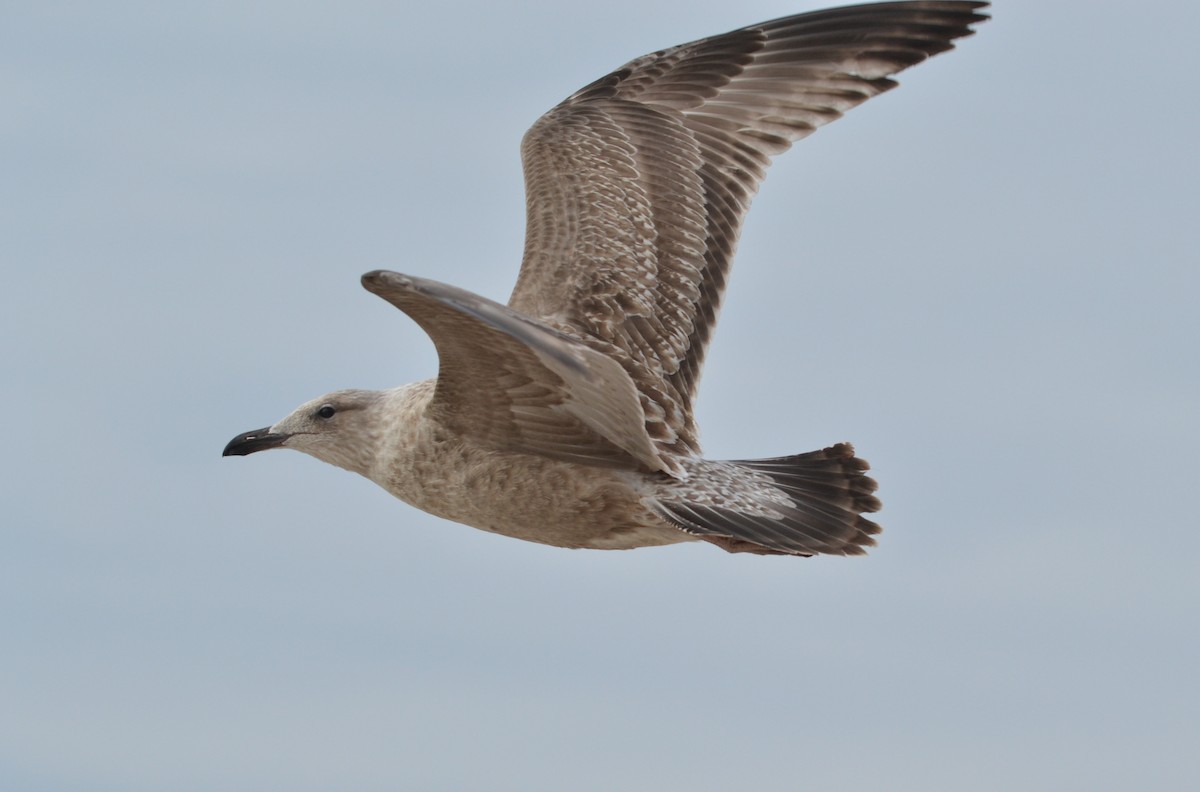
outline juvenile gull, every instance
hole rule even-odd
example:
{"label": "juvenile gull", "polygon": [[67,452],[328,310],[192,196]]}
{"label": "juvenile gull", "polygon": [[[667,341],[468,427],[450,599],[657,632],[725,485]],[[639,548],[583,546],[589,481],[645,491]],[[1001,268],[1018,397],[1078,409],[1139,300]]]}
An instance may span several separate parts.
{"label": "juvenile gull", "polygon": [[383,270],[363,275],[363,286],[408,314],[431,337],[439,356],[438,377],[383,391],[343,390],[310,401],[274,425],[234,437],[223,455],[244,455],[271,448],[292,448],[362,475],[413,506],[453,521],[529,541],[574,548],[622,549],[703,539],[732,552],[798,555],[863,553],[881,528],[863,515],[880,509],[867,467],[848,442],[790,457],[716,462],[702,458],[692,406],[743,218],[773,156],[856,105],[895,86],[891,75],[946,50],[984,19],[984,2],[932,1],[853,6],[782,18],[643,56],[575,93],[537,121],[521,143],[528,203],[526,243],[520,274],[507,306],[443,283]]}

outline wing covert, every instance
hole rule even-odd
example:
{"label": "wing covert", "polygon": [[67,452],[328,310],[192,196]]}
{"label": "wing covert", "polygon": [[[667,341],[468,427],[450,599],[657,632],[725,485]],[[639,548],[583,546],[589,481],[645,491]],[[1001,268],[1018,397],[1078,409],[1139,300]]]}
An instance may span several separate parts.
{"label": "wing covert", "polygon": [[439,374],[429,410],[432,417],[457,433],[498,450],[516,451],[598,466],[635,467],[678,474],[678,467],[660,457],[645,431],[645,422],[633,384],[616,361],[532,319],[471,292],[434,281],[377,270],[363,276],[364,287],[409,314],[433,340],[439,354]]}

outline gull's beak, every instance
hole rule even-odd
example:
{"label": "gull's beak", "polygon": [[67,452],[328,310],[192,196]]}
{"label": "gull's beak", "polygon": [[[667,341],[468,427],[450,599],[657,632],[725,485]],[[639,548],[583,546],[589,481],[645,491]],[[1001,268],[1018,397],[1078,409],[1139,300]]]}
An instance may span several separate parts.
{"label": "gull's beak", "polygon": [[264,450],[281,447],[290,435],[286,434],[271,433],[269,426],[263,428],[246,432],[235,437],[228,443],[221,456],[245,455]]}

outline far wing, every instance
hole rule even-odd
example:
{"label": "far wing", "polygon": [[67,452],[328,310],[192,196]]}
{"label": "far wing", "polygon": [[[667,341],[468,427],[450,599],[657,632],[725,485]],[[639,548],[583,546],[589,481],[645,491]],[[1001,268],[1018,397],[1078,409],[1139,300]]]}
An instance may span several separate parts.
{"label": "far wing", "polygon": [[600,466],[638,467],[678,474],[676,467],[658,455],[645,430],[645,420],[634,385],[619,362],[505,306],[458,288],[434,281],[377,270],[362,277],[364,287],[410,315],[432,339],[439,353],[439,371],[434,398],[430,406],[431,416],[449,428],[495,449],[521,452]]}
{"label": "far wing", "polygon": [[527,199],[527,232],[522,270],[509,303],[517,311],[540,319],[616,357],[629,371],[641,395],[649,432],[662,450],[684,453],[698,450],[692,402],[744,216],[773,156],[866,100],[897,85],[890,76],[949,48],[985,17],[977,11],[987,3],[933,0],[844,7],[779,19],[646,55],[584,88],[544,115],[528,132],[522,144]]}

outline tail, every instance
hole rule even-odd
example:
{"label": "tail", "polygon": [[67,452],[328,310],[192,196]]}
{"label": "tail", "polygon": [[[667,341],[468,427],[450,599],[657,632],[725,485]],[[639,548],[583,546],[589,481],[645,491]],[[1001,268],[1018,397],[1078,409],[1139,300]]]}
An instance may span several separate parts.
{"label": "tail", "polygon": [[874,537],[882,528],[861,514],[879,511],[881,502],[872,494],[878,485],[863,472],[870,468],[866,461],[856,457],[852,444],[841,443],[819,451],[777,458],[707,463],[694,477],[688,491],[676,500],[669,491],[661,493],[654,503],[659,514],[680,529],[733,552],[811,556],[816,554],[859,555],[875,543]]}

